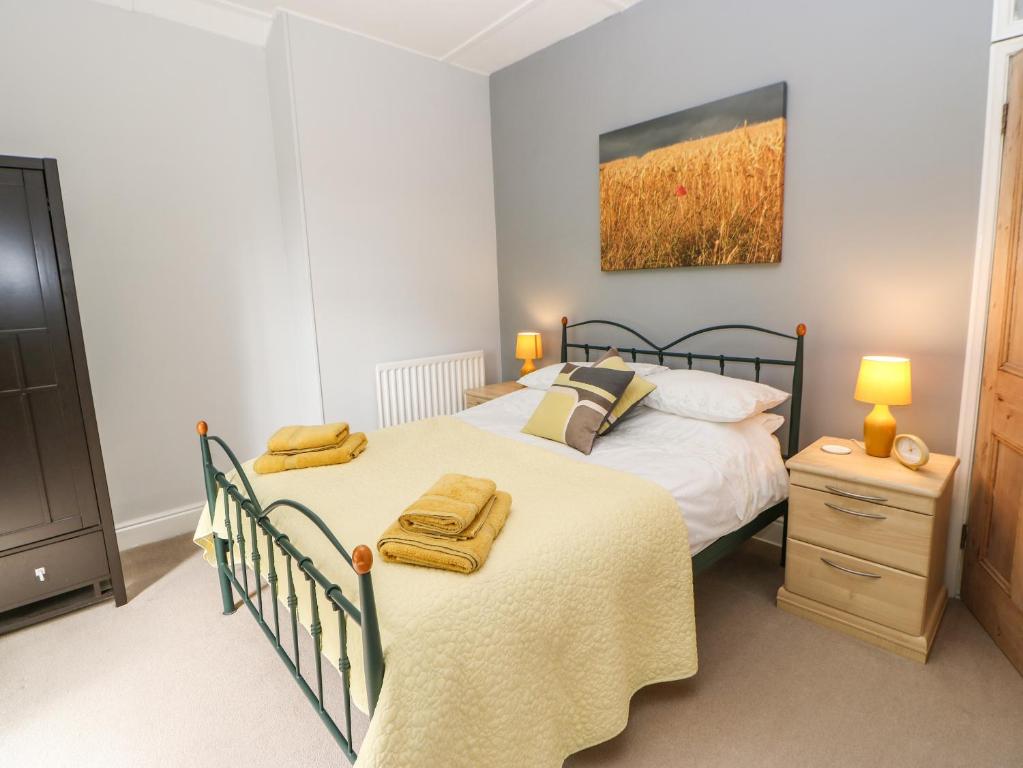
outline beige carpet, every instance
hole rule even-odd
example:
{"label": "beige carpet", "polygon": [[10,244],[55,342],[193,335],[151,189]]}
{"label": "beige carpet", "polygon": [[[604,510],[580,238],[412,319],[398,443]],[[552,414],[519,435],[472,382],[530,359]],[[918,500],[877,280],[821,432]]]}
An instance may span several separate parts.
{"label": "beige carpet", "polygon": [[[930,662],[923,667],[776,610],[772,597],[782,578],[769,548],[754,543],[697,580],[697,617],[701,669],[693,680],[647,688],[634,698],[629,726],[618,738],[570,758],[567,766],[817,766],[1023,766],[1023,681],[958,600],[950,604]],[[242,611],[228,619],[220,615],[216,578],[186,537],[126,552],[124,562],[131,601],[121,609],[107,603],[0,638],[0,766],[45,766],[339,766],[342,755],[251,619]]]}

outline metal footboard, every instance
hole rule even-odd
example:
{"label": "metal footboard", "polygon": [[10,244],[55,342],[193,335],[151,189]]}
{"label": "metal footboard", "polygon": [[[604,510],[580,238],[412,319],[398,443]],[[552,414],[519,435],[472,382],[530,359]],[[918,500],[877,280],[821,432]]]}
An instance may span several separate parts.
{"label": "metal footboard", "polygon": [[[384,669],[382,648],[371,576],[372,550],[361,544],[348,553],[320,517],[297,501],[281,499],[262,507],[236,456],[221,438],[209,435],[206,421],[197,423],[211,523],[215,516],[218,500],[222,499],[227,539],[212,534],[225,616],[234,613],[236,591],[341,749],[353,764],[357,756],[352,736],[350,659],[348,653],[348,619],[354,621],[361,630],[368,710],[372,717],[381,689]],[[312,521],[359,578],[359,606],[345,596],[340,586],[330,581],[309,557],[302,553],[269,519],[270,512],[286,508]],[[342,680],[343,731],[324,707],[322,628],[317,585],[323,592],[338,620],[339,652],[337,664]],[[302,675],[298,642],[299,610],[293,566],[307,581],[310,599],[309,633],[313,639],[316,683],[315,691]],[[282,624],[280,615],[278,557],[283,558],[293,659],[281,643]],[[212,464],[210,442],[217,443],[232,464],[242,489]],[[264,576],[258,541],[261,534],[265,539],[266,564]],[[269,606],[263,605],[263,581],[269,586]],[[250,595],[249,566],[254,576],[255,602]]]}

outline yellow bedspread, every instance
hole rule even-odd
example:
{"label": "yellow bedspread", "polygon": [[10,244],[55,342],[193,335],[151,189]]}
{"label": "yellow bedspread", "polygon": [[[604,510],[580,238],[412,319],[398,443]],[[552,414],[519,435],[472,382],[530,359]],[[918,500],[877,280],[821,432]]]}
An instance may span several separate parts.
{"label": "yellow bedspread", "polygon": [[[612,737],[626,726],[630,696],[645,684],[689,677],[697,670],[691,567],[686,529],[673,496],[658,486],[635,476],[583,463],[482,431],[448,416],[378,431],[371,436],[374,449],[350,464],[250,477],[263,505],[282,496],[298,500],[320,514],[349,549],[362,542],[372,547],[383,530],[438,476],[450,472],[491,478],[513,497],[512,512],[484,567],[471,576],[384,562],[374,550],[373,577],[386,664],[383,689],[358,760],[358,767],[444,766],[448,768],[559,767],[567,755]],[[355,577],[320,533],[296,514],[282,509],[271,514],[275,524],[350,596],[357,594]],[[358,630],[351,624],[352,698],[366,708]],[[337,662],[337,632],[332,613],[321,600],[325,655]],[[196,532],[196,543],[207,543],[211,527],[205,511]],[[208,610],[218,610],[212,576]],[[308,623],[308,601],[301,600],[300,617]],[[224,535],[220,514],[215,527]]]}

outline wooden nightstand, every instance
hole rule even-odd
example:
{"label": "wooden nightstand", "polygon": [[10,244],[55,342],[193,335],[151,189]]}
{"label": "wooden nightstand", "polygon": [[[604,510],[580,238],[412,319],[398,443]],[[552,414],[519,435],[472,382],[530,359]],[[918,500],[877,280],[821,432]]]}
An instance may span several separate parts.
{"label": "wooden nightstand", "polygon": [[519,384],[515,381],[508,381],[474,388],[466,389],[464,393],[464,404],[465,408],[470,408],[483,403],[518,390],[524,388],[523,385]]}
{"label": "wooden nightstand", "polygon": [[[959,461],[954,457],[932,453],[928,464],[916,471],[906,468],[893,458],[871,458],[852,440],[823,437],[788,461],[790,486],[785,584],[776,594],[779,608],[844,632],[914,660],[926,661],[947,601],[944,572],[952,478]],[[819,449],[825,443],[848,445],[853,453],[835,456]]]}

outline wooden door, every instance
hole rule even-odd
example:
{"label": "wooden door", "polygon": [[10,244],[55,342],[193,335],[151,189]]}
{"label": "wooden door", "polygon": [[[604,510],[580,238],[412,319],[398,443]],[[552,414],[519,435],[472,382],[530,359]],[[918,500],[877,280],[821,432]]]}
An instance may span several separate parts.
{"label": "wooden door", "polygon": [[79,395],[43,170],[0,167],[0,551],[99,524],[99,511]]}
{"label": "wooden door", "polygon": [[1005,126],[994,257],[968,531],[962,590],[963,600],[1015,666],[1023,673],[1023,236],[1023,52],[1010,58],[1008,103]]}

